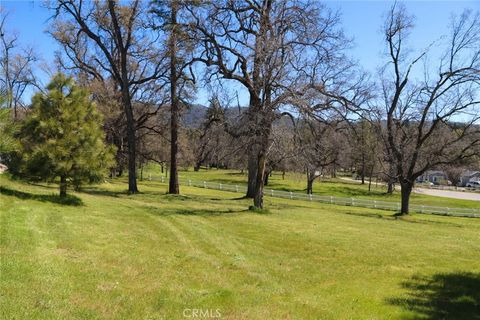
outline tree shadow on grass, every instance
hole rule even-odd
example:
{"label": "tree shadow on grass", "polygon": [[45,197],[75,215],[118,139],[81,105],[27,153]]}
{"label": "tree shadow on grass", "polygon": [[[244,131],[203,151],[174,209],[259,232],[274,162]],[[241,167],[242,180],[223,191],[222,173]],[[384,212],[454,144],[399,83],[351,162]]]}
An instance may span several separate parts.
{"label": "tree shadow on grass", "polygon": [[30,185],[38,187],[45,189],[53,189],[57,190],[59,188],[58,185],[56,185],[48,184],[47,182],[43,183],[33,182],[26,182]]}
{"label": "tree shadow on grass", "polygon": [[208,195],[183,194],[170,194],[163,192],[152,192],[147,192],[142,193],[146,195],[160,196],[160,200],[172,202],[177,201],[197,201],[201,202],[206,200],[211,201],[227,201],[244,200],[247,198],[243,197],[225,198],[208,196]]}
{"label": "tree shadow on grass", "polygon": [[42,194],[34,194],[16,190],[11,189],[4,187],[0,187],[0,194],[8,196],[13,196],[23,200],[33,200],[58,204],[72,206],[80,206],[84,204],[81,199],[73,195],[68,195],[65,197],[60,197],[59,195],[49,194],[48,195]]}
{"label": "tree shadow on grass", "polygon": [[185,209],[172,209],[153,207],[148,206],[144,207],[145,211],[153,215],[160,216],[182,215],[187,216],[228,216],[228,215],[232,216],[239,213],[250,212],[246,209],[239,210],[229,209],[224,210],[206,209],[195,209],[191,208]]}
{"label": "tree shadow on grass", "polygon": [[247,176],[247,173],[245,172],[227,172],[226,175],[235,176]]}
{"label": "tree shadow on grass", "polygon": [[463,226],[452,221],[437,221],[428,219],[428,216],[424,216],[425,219],[418,219],[414,216],[410,215],[406,216],[398,216],[395,212],[391,211],[386,211],[382,214],[378,213],[362,212],[354,212],[349,211],[345,212],[341,212],[342,214],[361,217],[380,219],[387,221],[398,221],[407,223],[420,224],[425,224],[448,225],[457,227],[462,228]]}
{"label": "tree shadow on grass", "polygon": [[342,212],[343,214],[356,216],[363,217],[376,218],[380,219],[384,219],[395,220],[393,216],[391,215],[385,215],[376,213],[372,213],[354,212]]}
{"label": "tree shadow on grass", "polygon": [[388,299],[387,302],[393,305],[400,306],[414,314],[404,317],[406,319],[459,319],[480,320],[480,274],[467,272],[458,273],[436,274],[430,277],[415,276],[405,282],[401,286],[409,291],[406,297]]}
{"label": "tree shadow on grass", "polygon": [[81,191],[83,193],[96,196],[101,196],[118,197],[121,195],[128,195],[128,192],[126,191],[113,191],[105,190],[94,188],[82,188]]}

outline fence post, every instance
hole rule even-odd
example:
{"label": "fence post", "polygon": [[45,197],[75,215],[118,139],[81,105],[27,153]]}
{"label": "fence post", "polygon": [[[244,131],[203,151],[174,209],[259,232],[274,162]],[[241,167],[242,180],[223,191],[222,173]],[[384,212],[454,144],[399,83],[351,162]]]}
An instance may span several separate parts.
{"label": "fence post", "polygon": [[312,201],[312,194],[309,194],[309,200]]}
{"label": "fence post", "polygon": [[355,199],[353,198],[351,198],[351,205],[354,206],[355,204]]}
{"label": "fence post", "polygon": [[293,194],[290,190],[290,199],[293,199]]}
{"label": "fence post", "polygon": [[219,189],[222,190],[222,185],[223,184],[219,183]]}
{"label": "fence post", "polygon": [[237,193],[239,192],[238,185],[235,185],[235,189]]}
{"label": "fence post", "polygon": [[423,215],[424,211],[424,207],[426,206],[422,205],[421,208],[421,212]]}
{"label": "fence post", "polygon": [[334,197],[332,196],[330,196],[330,203],[333,204],[334,203],[334,199],[333,201]]}
{"label": "fence post", "polygon": [[272,198],[274,195],[274,191],[275,190],[271,189],[271,194]]}
{"label": "fence post", "polygon": [[377,208],[377,202],[378,201],[374,200],[374,208]]}
{"label": "fence post", "polygon": [[203,183],[204,184],[204,188],[207,188],[207,184],[205,180]]}
{"label": "fence post", "polygon": [[161,182],[164,183],[164,178],[165,177],[161,176]]}

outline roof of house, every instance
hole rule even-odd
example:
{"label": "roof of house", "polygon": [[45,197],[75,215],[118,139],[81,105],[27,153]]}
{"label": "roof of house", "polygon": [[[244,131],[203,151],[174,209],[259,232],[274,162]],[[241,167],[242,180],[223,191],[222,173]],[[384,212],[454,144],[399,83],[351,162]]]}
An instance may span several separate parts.
{"label": "roof of house", "polygon": [[465,171],[462,175],[462,177],[471,177],[478,174],[480,175],[480,171],[472,171],[468,170],[470,171]]}
{"label": "roof of house", "polygon": [[431,170],[429,171],[428,171],[424,174],[429,175],[438,175],[445,176],[445,173],[443,171],[437,170]]}

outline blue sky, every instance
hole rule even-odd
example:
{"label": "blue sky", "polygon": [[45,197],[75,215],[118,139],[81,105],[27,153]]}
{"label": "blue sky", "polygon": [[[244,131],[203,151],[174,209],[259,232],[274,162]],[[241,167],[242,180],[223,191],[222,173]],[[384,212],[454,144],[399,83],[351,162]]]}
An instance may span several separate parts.
{"label": "blue sky", "polygon": [[[373,72],[382,64],[383,40],[381,30],[384,14],[392,4],[392,1],[337,1],[331,0],[325,2],[329,7],[340,10],[342,17],[342,24],[346,34],[355,39],[355,46],[351,51],[351,55],[367,70]],[[8,23],[8,30],[18,32],[21,44],[33,46],[40,55],[47,61],[53,60],[53,54],[57,47],[56,43],[44,32],[48,26],[48,18],[52,14],[42,7],[42,1],[22,1],[0,0],[0,4],[10,12]],[[406,5],[409,12],[415,16],[415,29],[411,36],[411,42],[415,49],[421,49],[427,46],[435,39],[446,33],[449,20],[452,13],[459,14],[466,8],[480,11],[480,1],[403,1]],[[200,89],[198,97],[199,103],[205,103],[208,93]]]}

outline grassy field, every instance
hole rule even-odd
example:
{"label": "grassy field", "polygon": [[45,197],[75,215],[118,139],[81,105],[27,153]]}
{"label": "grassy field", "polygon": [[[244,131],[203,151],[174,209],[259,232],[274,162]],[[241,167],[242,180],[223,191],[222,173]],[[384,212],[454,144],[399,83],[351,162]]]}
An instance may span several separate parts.
{"label": "grassy field", "polygon": [[197,309],[227,319],[480,319],[480,219],[455,218],[414,215],[400,219],[393,218],[390,212],[267,198],[268,213],[261,214],[246,211],[250,201],[237,198],[239,194],[184,187],[180,196],[165,195],[165,186],[154,182],[140,182],[141,194],[127,196],[125,181],[117,181],[75,193],[63,205],[54,194],[56,185],[33,185],[12,181],[3,175],[0,180],[0,319],[183,319]]}
{"label": "grassy field", "polygon": [[[399,189],[392,194],[386,194],[386,186],[380,183],[378,184],[373,183],[370,192],[368,189],[368,184],[362,185],[360,183],[337,178],[333,179],[325,178],[322,181],[318,180],[314,183],[313,190],[315,194],[330,196],[367,199],[386,201],[400,202],[400,194]],[[200,181],[209,181],[230,184],[246,184],[247,179],[247,175],[237,170],[222,170],[213,169],[209,170],[203,170],[196,172],[189,170],[180,171],[179,176],[182,179],[188,179]],[[437,197],[413,193],[411,197],[411,203],[414,204],[455,208],[478,208],[480,205],[478,201],[474,201],[449,198]],[[306,180],[305,175],[298,173],[286,173],[284,180],[280,172],[275,172],[269,179],[269,188],[287,191],[306,192]],[[162,174],[158,166],[150,166],[145,170],[144,175],[145,179],[151,176],[158,179]]]}

